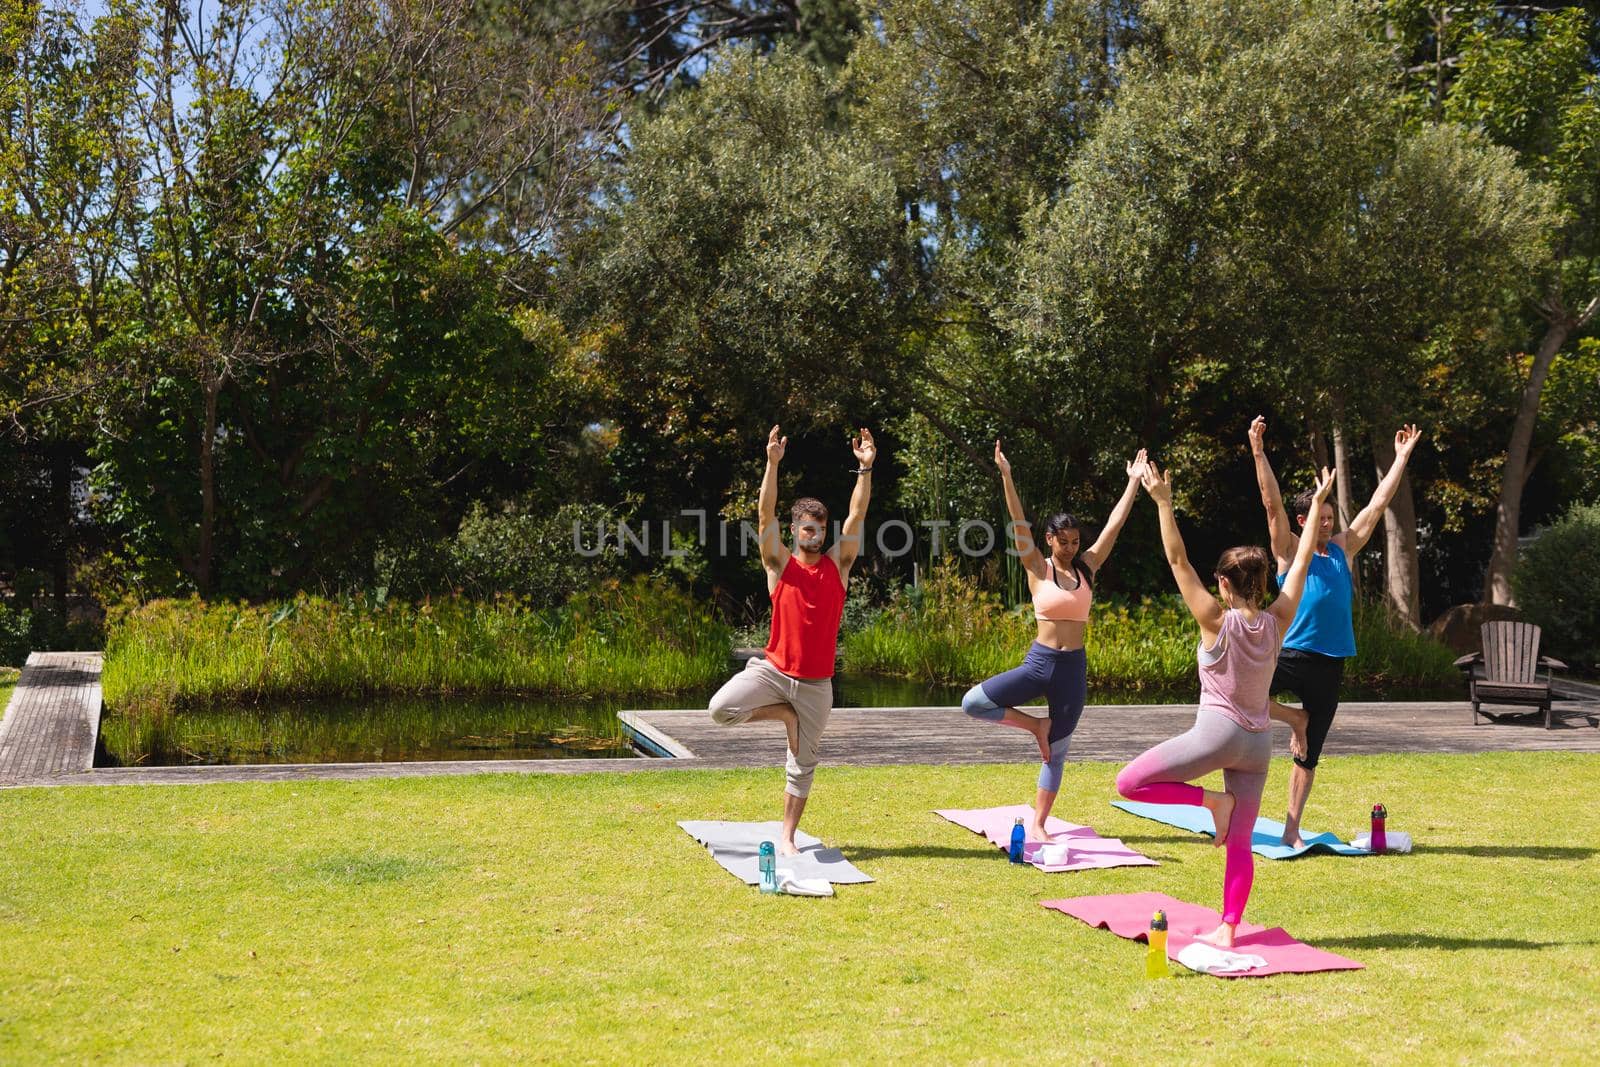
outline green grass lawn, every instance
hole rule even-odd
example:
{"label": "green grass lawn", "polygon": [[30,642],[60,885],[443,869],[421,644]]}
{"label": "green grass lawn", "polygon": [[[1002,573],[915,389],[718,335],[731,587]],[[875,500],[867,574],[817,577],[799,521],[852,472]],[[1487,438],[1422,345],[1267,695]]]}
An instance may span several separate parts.
{"label": "green grass lawn", "polygon": [[[158,787],[32,789],[0,792],[0,1062],[345,1060],[725,1062],[1025,1061],[1030,1062],[1587,1060],[1600,1019],[1600,913],[1600,757],[1557,754],[1342,758],[1325,763],[1306,824],[1350,836],[1377,799],[1421,844],[1413,856],[1260,861],[1248,918],[1366,963],[1361,972],[1232,981],[1188,974],[1160,983],[1142,978],[1144,947],[1038,907],[1040,898],[1152,890],[1217,907],[1223,857],[1203,839],[1110,809],[1113,765],[1069,764],[1058,813],[1129,841],[1163,866],[1052,875],[1010,865],[977,836],[931,815],[930,808],[1016,802],[1032,793],[1032,766],[821,769],[806,825],[879,880],[827,899],[765,898],[725,873],[673,823],[680,818],[769,818],[781,786],[778,770]],[[1270,780],[1268,813],[1281,809],[1285,760]]]}

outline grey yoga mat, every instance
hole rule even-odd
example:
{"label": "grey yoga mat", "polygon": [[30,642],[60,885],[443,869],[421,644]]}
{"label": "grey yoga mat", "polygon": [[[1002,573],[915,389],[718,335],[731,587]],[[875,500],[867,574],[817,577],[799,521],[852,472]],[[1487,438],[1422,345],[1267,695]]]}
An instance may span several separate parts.
{"label": "grey yoga mat", "polygon": [[[761,841],[778,841],[782,825],[778,822],[681,821],[677,824],[708,849],[718,864],[749,885],[759,885],[758,852]],[[778,868],[791,870],[800,879],[820,878],[835,884],[852,884],[873,882],[872,878],[852,866],[838,849],[824,847],[820,840],[801,831],[796,831],[796,844],[801,849],[799,856],[778,856]]]}

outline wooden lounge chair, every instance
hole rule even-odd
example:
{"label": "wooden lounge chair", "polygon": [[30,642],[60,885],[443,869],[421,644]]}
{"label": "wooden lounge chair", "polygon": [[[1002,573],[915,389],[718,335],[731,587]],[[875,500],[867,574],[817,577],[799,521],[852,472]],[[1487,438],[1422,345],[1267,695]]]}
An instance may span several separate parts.
{"label": "wooden lounge chair", "polygon": [[[1531,706],[1543,711],[1545,728],[1553,727],[1551,669],[1568,669],[1561,661],[1538,654],[1542,630],[1537,625],[1521,622],[1498,621],[1484,623],[1480,629],[1483,651],[1456,659],[1455,665],[1467,673],[1474,726],[1481,716],[1495,722],[1501,715],[1526,713],[1499,713],[1479,712],[1482,703]],[[1544,678],[1537,677],[1538,667],[1545,668]]]}

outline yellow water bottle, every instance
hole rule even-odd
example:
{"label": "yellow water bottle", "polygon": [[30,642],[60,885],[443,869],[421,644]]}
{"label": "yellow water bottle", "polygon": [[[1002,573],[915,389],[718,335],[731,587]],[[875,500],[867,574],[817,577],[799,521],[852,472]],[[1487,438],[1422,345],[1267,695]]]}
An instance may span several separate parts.
{"label": "yellow water bottle", "polygon": [[1148,938],[1146,978],[1165,978],[1170,976],[1167,958],[1167,917],[1164,910],[1156,910],[1152,918]]}

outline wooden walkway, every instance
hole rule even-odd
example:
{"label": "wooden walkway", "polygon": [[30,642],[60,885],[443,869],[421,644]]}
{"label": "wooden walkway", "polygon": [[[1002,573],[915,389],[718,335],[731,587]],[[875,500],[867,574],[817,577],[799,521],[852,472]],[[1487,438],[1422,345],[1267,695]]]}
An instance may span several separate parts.
{"label": "wooden walkway", "polygon": [[[565,774],[601,772],[655,772],[780,766],[784,753],[784,730],[775,722],[717,727],[703,709],[619,712],[625,728],[647,749],[673,758],[475,761],[124,768],[92,768],[100,711],[100,653],[35,653],[28,661],[0,727],[0,787],[34,785],[196,784],[220,782],[393,778],[482,773]],[[1547,731],[1534,722],[1472,725],[1468,703],[1352,703],[1342,706],[1325,750],[1328,756],[1391,753],[1461,753],[1544,750],[1600,753],[1600,699],[1584,693],[1581,699],[1557,701],[1558,727]],[[822,743],[822,765],[958,764],[1037,761],[1035,743],[1022,732],[994,727],[948,707],[836,708]],[[1088,707],[1074,736],[1070,760],[1124,762],[1153,744],[1186,730],[1195,718],[1192,704]],[[1275,751],[1286,753],[1287,728],[1276,726]]]}
{"label": "wooden walkway", "polygon": [[[1549,750],[1600,753],[1600,703],[1558,701],[1559,725],[1551,731],[1531,722],[1471,725],[1470,705],[1464,702],[1416,703],[1351,703],[1342,705],[1323,752],[1329,756],[1407,752],[1456,753]],[[999,728],[945,707],[915,708],[847,708],[834,710],[821,744],[822,765],[952,764],[1038,760],[1036,743],[1022,731]],[[674,756],[760,767],[782,761],[785,741],[780,723],[752,723],[730,728],[713,724],[705,711],[657,710],[622,713],[625,726],[648,748],[667,748]],[[1087,707],[1072,740],[1069,760],[1127,761],[1153,745],[1187,730],[1196,717],[1194,705],[1104,705]],[[1275,750],[1287,752],[1288,727],[1275,723]]]}
{"label": "wooden walkway", "polygon": [[0,786],[90,771],[93,765],[101,710],[101,652],[35,652],[29,656],[0,724]]}

